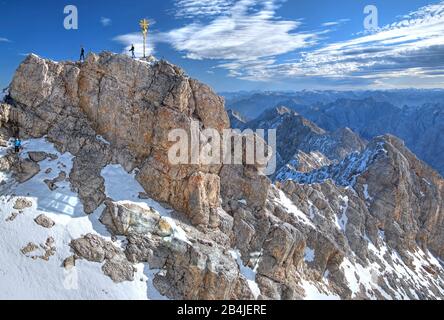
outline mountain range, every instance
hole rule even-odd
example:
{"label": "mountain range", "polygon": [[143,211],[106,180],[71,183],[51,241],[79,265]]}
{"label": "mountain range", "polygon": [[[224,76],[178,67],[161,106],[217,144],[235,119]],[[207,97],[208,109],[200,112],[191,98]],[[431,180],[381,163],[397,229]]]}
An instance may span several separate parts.
{"label": "mountain range", "polygon": [[[370,96],[362,99],[337,98],[336,93],[321,94],[319,99],[324,101],[328,98],[337,100],[328,103],[320,101],[310,104],[306,104],[298,98],[290,98],[286,100],[275,100],[276,95],[262,95],[254,94],[248,101],[262,100],[258,105],[267,105],[266,109],[272,109],[277,106],[267,103],[275,103],[279,106],[284,106],[296,112],[314,123],[321,128],[328,131],[335,131],[346,127],[352,130],[366,140],[370,140],[380,135],[391,134],[404,140],[407,146],[419,157],[430,165],[442,175],[444,174],[444,141],[441,133],[444,128],[444,98],[441,90],[401,90],[403,91],[374,92],[370,91],[355,94],[355,96]],[[244,111],[248,114],[250,108],[244,109],[245,99],[240,102],[232,101],[227,103],[242,116]],[[352,93],[339,93],[339,96],[350,95]],[[256,118],[261,118],[261,114]]]}
{"label": "mountain range", "polygon": [[[181,68],[166,61],[132,59],[124,55],[103,52],[89,54],[85,62],[56,62],[30,54],[20,65],[0,106],[0,267],[0,298],[53,299],[223,299],[241,300],[262,299],[444,299],[444,179],[415,155],[402,140],[391,134],[376,135],[379,127],[365,126],[368,130],[341,124],[360,124],[369,117],[382,120],[388,103],[361,97],[368,104],[361,107],[357,100],[330,100],[296,110],[296,105],[275,108],[267,99],[260,116],[247,122],[237,112],[227,112],[222,98],[206,85],[188,76]],[[191,130],[193,122],[198,122],[199,133],[211,128],[221,132],[233,126],[277,129],[279,171],[272,177],[264,177],[259,164],[171,164],[167,153],[174,143],[168,136],[172,129]],[[13,144],[17,130],[23,141],[23,149],[15,154]],[[412,113],[414,109],[394,107],[400,112],[387,117],[395,122],[395,115]],[[327,125],[337,113],[330,110],[343,110],[343,120]],[[424,115],[426,121],[438,121],[433,115]],[[354,115],[356,107],[365,111]]]}

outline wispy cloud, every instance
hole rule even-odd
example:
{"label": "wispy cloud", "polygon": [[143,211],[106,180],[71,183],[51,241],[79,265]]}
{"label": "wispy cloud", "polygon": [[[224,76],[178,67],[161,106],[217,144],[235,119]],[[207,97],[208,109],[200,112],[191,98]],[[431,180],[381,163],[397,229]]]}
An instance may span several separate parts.
{"label": "wispy cloud", "polygon": [[0,37],[0,42],[11,42],[9,39],[2,37]]}
{"label": "wispy cloud", "polygon": [[355,79],[358,85],[362,80],[375,86],[385,86],[390,85],[411,86],[415,83],[438,87],[443,87],[444,57],[444,0],[436,4],[425,6],[401,18],[397,21],[380,29],[376,32],[360,36],[350,40],[332,43],[313,51],[304,53],[300,59],[292,62],[268,64],[253,68],[245,68],[236,70],[240,77],[251,80],[269,80],[273,78],[305,78],[310,77],[337,80]]}
{"label": "wispy cloud", "polygon": [[[193,19],[187,25],[164,32],[155,32],[149,35],[149,52],[154,53],[155,43],[168,43],[187,58],[197,60],[215,60],[217,68],[227,70],[231,77],[253,81],[300,81],[349,86],[419,86],[428,86],[443,87],[444,79],[444,1],[425,6],[400,18],[396,21],[371,33],[354,34],[350,40],[327,43],[320,47],[321,41],[327,41],[324,35],[350,20],[346,19],[324,22],[318,30],[302,32],[302,20],[292,20],[283,18],[276,13],[285,0],[176,0],[176,17]],[[126,46],[126,51],[133,43],[139,55],[142,50],[142,39],[139,32],[120,36],[115,39]]]}
{"label": "wispy cloud", "polygon": [[337,21],[326,22],[321,25],[325,27],[338,26],[351,20],[349,19],[341,19]]}
{"label": "wispy cloud", "polygon": [[101,17],[100,21],[102,25],[102,26],[107,27],[111,25],[112,24],[112,20],[109,18],[105,17]]}
{"label": "wispy cloud", "polygon": [[177,18],[194,18],[214,16],[223,14],[228,12],[230,8],[234,2],[234,0],[176,0],[174,13]]}

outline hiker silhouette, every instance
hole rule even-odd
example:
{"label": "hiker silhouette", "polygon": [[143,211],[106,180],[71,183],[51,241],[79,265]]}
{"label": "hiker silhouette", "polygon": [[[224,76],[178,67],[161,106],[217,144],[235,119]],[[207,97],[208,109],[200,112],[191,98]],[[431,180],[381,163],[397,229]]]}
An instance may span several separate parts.
{"label": "hiker silhouette", "polygon": [[85,58],[85,51],[83,45],[81,48],[80,58],[79,61],[82,62],[84,62]]}

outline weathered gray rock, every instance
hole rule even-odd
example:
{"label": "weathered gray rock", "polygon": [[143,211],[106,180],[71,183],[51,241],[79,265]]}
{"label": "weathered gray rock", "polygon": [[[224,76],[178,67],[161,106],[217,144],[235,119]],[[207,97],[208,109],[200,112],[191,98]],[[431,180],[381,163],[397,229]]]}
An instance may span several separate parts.
{"label": "weathered gray rock", "polygon": [[13,208],[17,210],[21,210],[26,209],[32,207],[33,204],[32,201],[24,198],[18,198],[15,202],[14,206]]}
{"label": "weathered gray rock", "polygon": [[112,259],[106,261],[102,267],[102,271],[103,271],[105,275],[109,276],[115,283],[119,283],[127,281],[134,281],[134,273],[135,273],[133,265],[125,259]]}
{"label": "weathered gray rock", "polygon": [[71,241],[70,245],[73,250],[77,256],[89,261],[94,262],[104,262],[105,259],[111,259],[120,254],[120,250],[110,242],[104,240],[100,237],[92,234],[88,234],[83,237],[72,241]]}
{"label": "weathered gray rock", "polygon": [[298,266],[302,259],[305,246],[305,238],[297,229],[289,224],[283,224],[281,225],[272,227],[270,231],[267,239],[264,243],[263,253],[261,261],[258,269],[258,273],[272,279],[276,279],[280,280],[285,279],[288,269],[293,266]]}
{"label": "weathered gray rock", "polygon": [[76,259],[75,256],[71,256],[67,258],[66,258],[63,263],[63,265],[66,270],[70,270],[75,267],[75,263]]}
{"label": "weathered gray rock", "polygon": [[[8,119],[15,120],[28,135],[35,137],[46,135],[64,151],[69,151],[76,156],[70,178],[71,182],[78,191],[86,212],[93,212],[105,199],[99,171],[112,159],[120,162],[127,170],[141,165],[141,171],[137,178],[152,198],[169,203],[176,209],[188,214],[194,224],[208,224],[211,209],[217,209],[219,197],[218,167],[186,166],[171,166],[167,160],[167,152],[172,143],[168,141],[168,132],[172,129],[182,128],[189,131],[192,120],[199,120],[203,128],[213,128],[220,130],[230,127],[222,99],[213,93],[209,87],[187,77],[182,70],[164,61],[148,64],[119,55],[104,52],[100,55],[90,54],[84,64],[70,63],[56,63],[31,55],[19,67],[11,84],[10,97],[15,104]],[[113,155],[108,147],[93,143],[97,134],[103,136],[117,152]]]}
{"label": "weathered gray rock", "polygon": [[29,159],[35,162],[40,162],[44,160],[48,157],[47,153],[43,152],[28,152],[28,155]]}
{"label": "weathered gray rock", "polygon": [[65,260],[65,268],[71,268],[75,263],[75,259],[80,258],[93,262],[104,263],[102,267],[104,274],[110,277],[114,282],[118,283],[126,281],[133,281],[134,279],[135,268],[126,258],[124,254],[120,249],[116,247],[110,242],[106,241],[98,235],[88,234],[83,237],[72,241],[70,245],[76,256],[74,258],[69,258],[69,260]]}
{"label": "weathered gray rock", "polygon": [[128,202],[116,202],[106,201],[106,207],[99,220],[114,234],[127,236],[131,234],[147,234],[152,233],[164,237],[170,236],[173,233],[172,228],[166,220],[162,219],[159,213],[153,209],[140,206],[136,204]]}
{"label": "weathered gray rock", "polygon": [[271,183],[267,177],[260,174],[256,168],[252,166],[248,166],[244,167],[239,165],[224,165],[220,173],[221,179],[221,192],[225,201],[230,200],[245,200],[248,204],[249,207],[256,208],[263,208],[267,199],[268,193]]}
{"label": "weathered gray rock", "polygon": [[55,222],[51,219],[43,214],[42,214],[37,217],[36,217],[34,221],[39,225],[45,228],[49,228],[48,229],[52,228],[55,224]]}
{"label": "weathered gray rock", "polygon": [[20,159],[19,161],[14,164],[14,175],[16,179],[19,183],[23,183],[31,179],[40,172],[40,168],[39,164],[35,163],[35,162],[28,159],[22,160],[24,159]]}

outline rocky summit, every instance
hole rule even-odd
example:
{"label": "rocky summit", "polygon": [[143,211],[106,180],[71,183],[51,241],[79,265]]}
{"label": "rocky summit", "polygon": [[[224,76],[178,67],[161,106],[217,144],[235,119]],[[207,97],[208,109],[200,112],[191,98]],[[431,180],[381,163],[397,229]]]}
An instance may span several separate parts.
{"label": "rocky summit", "polygon": [[[329,133],[285,107],[270,111],[251,124],[251,128],[276,128],[278,132],[279,172],[269,178],[262,175],[259,165],[244,164],[172,165],[168,159],[168,152],[174,143],[167,138],[172,129],[190,130],[197,121],[199,133],[211,128],[221,132],[230,127],[230,118],[238,120],[236,126],[245,126],[245,121],[225,111],[224,100],[204,84],[187,76],[182,69],[163,60],[146,62],[121,55],[106,52],[99,54],[89,54],[84,63],[54,62],[30,54],[18,68],[0,108],[0,261],[1,297],[88,299],[372,299],[444,299],[444,179],[420,160],[395,136],[385,135],[366,141],[347,127]],[[11,139],[18,131],[24,142],[20,153],[14,153]]]}

